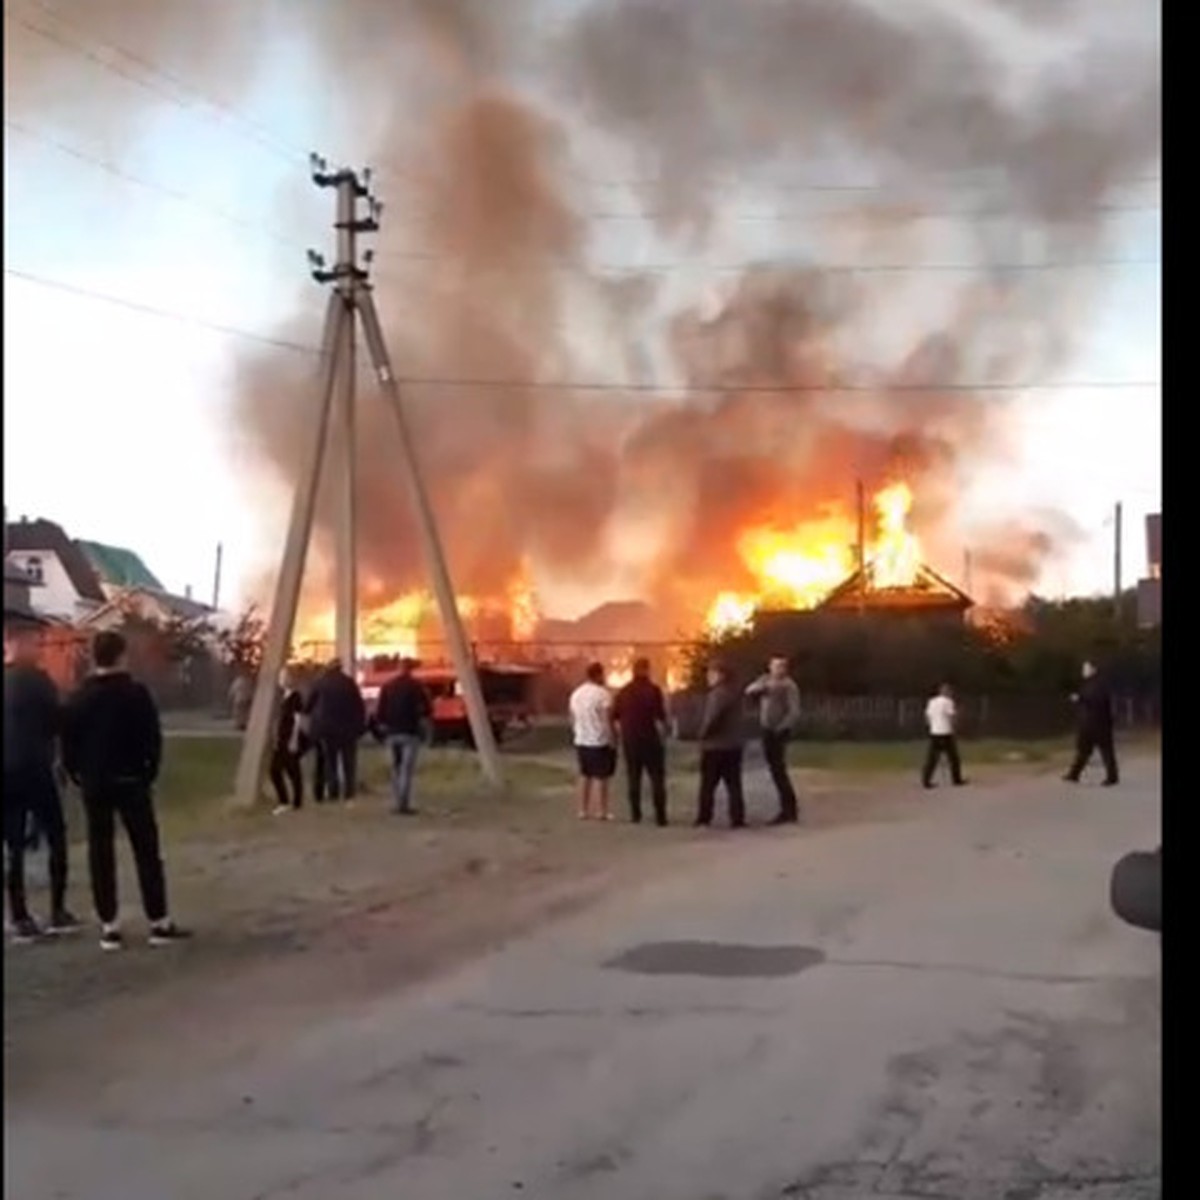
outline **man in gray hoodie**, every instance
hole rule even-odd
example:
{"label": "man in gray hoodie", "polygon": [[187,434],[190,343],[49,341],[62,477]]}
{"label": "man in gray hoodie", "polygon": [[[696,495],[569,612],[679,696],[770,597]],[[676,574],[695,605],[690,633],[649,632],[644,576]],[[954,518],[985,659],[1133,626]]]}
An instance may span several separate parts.
{"label": "man in gray hoodie", "polygon": [[799,688],[789,674],[787,658],[776,656],[771,658],[767,672],[746,689],[746,695],[757,701],[761,743],[764,757],[778,796],[779,812],[771,823],[775,825],[793,824],[799,821],[798,799],[787,770],[786,747],[799,722],[801,713]]}
{"label": "man in gray hoodie", "polygon": [[719,784],[725,784],[731,828],[742,828],[745,824],[745,806],[742,782],[743,736],[743,706],[740,692],[734,686],[728,668],[721,664],[710,664],[707,674],[708,691],[699,734],[701,743],[700,780],[696,826],[710,826],[713,820],[716,790]]}

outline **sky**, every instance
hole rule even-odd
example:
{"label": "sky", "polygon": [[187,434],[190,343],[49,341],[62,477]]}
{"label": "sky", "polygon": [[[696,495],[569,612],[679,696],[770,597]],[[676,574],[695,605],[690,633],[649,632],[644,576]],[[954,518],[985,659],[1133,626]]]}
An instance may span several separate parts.
{"label": "sky", "polygon": [[[281,549],[288,497],[259,474],[227,416],[239,353],[297,315],[315,344],[324,296],[308,279],[304,249],[330,247],[330,196],[311,186],[303,156],[308,148],[338,149],[356,163],[372,150],[369,122],[356,121],[353,106],[324,103],[313,87],[306,47],[277,38],[248,51],[250,85],[231,100],[191,73],[186,44],[145,64],[112,53],[112,45],[141,53],[108,2],[102,33],[89,22],[87,5],[58,0],[59,22],[42,6],[6,5],[4,499],[8,518],[41,516],[58,522],[73,536],[134,548],[171,590],[211,595],[217,544],[224,546],[223,602],[228,604]],[[983,469],[971,481],[969,505],[981,513],[1020,494],[1030,505],[1069,513],[1086,536],[1038,585],[1043,594],[1092,593],[1113,587],[1113,505],[1123,503],[1125,578],[1132,583],[1145,561],[1144,516],[1161,508],[1161,214],[1156,181],[1132,183],[1115,222],[1112,258],[1126,264],[1087,267],[1096,313],[1063,380],[1102,385],[1037,392],[1022,400],[1021,440],[1015,464]],[[788,232],[770,221],[746,220],[729,232],[729,244],[751,257]],[[645,254],[638,227],[617,220],[602,232],[608,258]],[[706,267],[680,261],[680,287],[703,289]],[[383,236],[403,245],[402,211]],[[106,114],[119,103],[138,115],[117,121]],[[377,190],[389,200],[386,175]]]}

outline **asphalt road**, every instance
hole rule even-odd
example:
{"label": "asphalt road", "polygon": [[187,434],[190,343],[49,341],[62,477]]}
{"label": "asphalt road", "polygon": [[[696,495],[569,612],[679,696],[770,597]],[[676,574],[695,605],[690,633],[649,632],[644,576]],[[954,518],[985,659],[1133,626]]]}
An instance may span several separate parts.
{"label": "asphalt road", "polygon": [[1160,949],[1157,937],[1125,927],[1107,910],[1107,874],[1120,853],[1159,843],[1158,764],[1131,764],[1120,789],[1072,788],[1048,780],[936,793],[922,819],[811,834],[727,833],[717,866],[664,879],[534,935],[425,987],[310,1028],[292,1043],[220,1076],[173,1079],[165,1057],[161,1084],[101,1097],[88,1119],[6,1111],[6,1194],[20,1200],[493,1200],[1068,1200],[1150,1200],[1160,1195]]}

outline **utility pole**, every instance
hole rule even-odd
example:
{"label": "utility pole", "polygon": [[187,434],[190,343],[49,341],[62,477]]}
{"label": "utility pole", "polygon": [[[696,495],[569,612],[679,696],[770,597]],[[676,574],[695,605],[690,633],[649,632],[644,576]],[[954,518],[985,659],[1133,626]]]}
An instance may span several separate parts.
{"label": "utility pole", "polygon": [[860,616],[865,614],[867,586],[866,569],[866,510],[865,487],[861,479],[856,482],[856,507],[857,521],[856,544],[856,560],[858,584],[858,611]]}
{"label": "utility pole", "polygon": [[[335,489],[335,653],[349,674],[357,678],[357,570],[356,537],[357,459],[355,408],[356,385],[356,346],[354,318],[356,275],[351,271],[335,272],[332,281],[336,298],[347,313],[339,351],[341,373],[335,401],[334,452],[327,473]],[[351,171],[336,172],[326,185],[336,189],[337,263],[356,267],[359,261],[358,233],[373,232],[378,226],[373,216],[362,222],[358,220],[359,200],[369,200],[368,186]]]}
{"label": "utility pole", "polygon": [[972,596],[972,557],[970,549],[968,548],[964,550],[963,561],[963,591],[968,596]]}
{"label": "utility pole", "polygon": [[214,611],[219,610],[219,605],[222,577],[223,553],[223,543],[218,543],[216,547],[212,599],[212,607]]}
{"label": "utility pole", "polygon": [[340,461],[334,462],[338,485],[338,653],[347,669],[354,670],[355,590],[354,580],[355,508],[353,495],[355,324],[359,322],[384,399],[393,412],[399,437],[400,465],[416,513],[418,529],[483,774],[495,788],[504,786],[501,764],[473,656],[462,623],[450,574],[379,320],[369,279],[370,252],[359,261],[356,234],[377,232],[382,206],[370,193],[368,171],[331,170],[325,160],[312,155],[313,182],[319,187],[337,189],[338,261],[328,270],[321,255],[308,252],[315,281],[334,285],[327,304],[321,350],[320,405],[306,448],[303,471],[296,491],[262,659],[235,783],[236,802],[248,808],[258,802],[278,700],[278,677],[288,658],[331,425],[336,429]]}
{"label": "utility pole", "polygon": [[1114,510],[1114,610],[1116,620],[1120,621],[1122,613],[1123,572],[1122,565],[1123,519],[1123,506],[1121,502],[1116,502]]}

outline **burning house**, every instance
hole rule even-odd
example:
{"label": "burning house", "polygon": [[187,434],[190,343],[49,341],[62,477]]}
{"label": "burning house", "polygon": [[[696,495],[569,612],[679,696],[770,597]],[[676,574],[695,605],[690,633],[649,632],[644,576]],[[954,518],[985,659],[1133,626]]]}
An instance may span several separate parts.
{"label": "burning house", "polygon": [[962,623],[975,603],[967,594],[926,564],[919,564],[911,578],[901,583],[890,583],[882,586],[876,582],[874,564],[869,564],[848,578],[823,600],[817,611],[826,614],[850,613]]}

